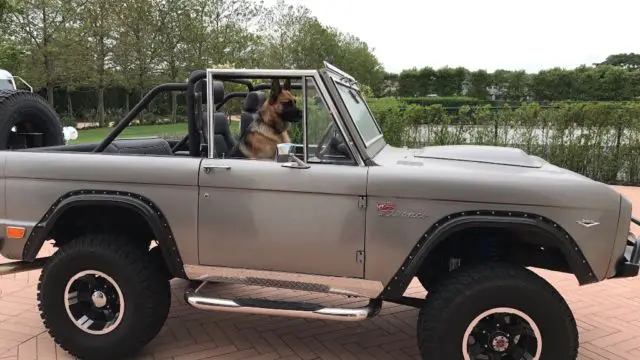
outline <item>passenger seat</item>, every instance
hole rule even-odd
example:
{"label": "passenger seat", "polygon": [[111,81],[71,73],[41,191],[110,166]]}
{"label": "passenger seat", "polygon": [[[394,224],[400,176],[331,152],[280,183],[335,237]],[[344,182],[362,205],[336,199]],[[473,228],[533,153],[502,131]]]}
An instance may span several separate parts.
{"label": "passenger seat", "polygon": [[254,91],[248,93],[245,99],[240,117],[240,135],[244,132],[251,122],[258,118],[258,111],[266,100],[266,94],[261,91]]}

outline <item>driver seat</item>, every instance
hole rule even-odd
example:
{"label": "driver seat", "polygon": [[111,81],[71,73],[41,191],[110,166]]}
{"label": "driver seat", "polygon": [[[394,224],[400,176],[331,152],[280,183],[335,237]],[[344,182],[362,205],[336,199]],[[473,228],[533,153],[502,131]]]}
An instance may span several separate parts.
{"label": "driver seat", "polygon": [[214,136],[213,143],[215,147],[216,157],[219,158],[226,158],[229,153],[236,143],[235,139],[231,133],[229,123],[229,119],[224,112],[215,112],[214,115]]}

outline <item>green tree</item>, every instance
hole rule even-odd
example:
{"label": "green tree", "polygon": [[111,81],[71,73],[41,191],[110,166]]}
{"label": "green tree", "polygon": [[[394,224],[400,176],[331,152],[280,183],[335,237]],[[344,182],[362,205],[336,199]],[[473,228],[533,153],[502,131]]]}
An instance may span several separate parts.
{"label": "green tree", "polygon": [[436,71],[434,82],[434,92],[440,96],[452,96],[459,95],[462,90],[462,85],[468,74],[468,71],[464,68],[460,67],[456,68],[444,67]]}
{"label": "green tree", "polygon": [[302,17],[291,36],[289,46],[292,64],[296,68],[318,68],[322,66],[324,61],[328,60],[335,61],[336,57],[340,57],[340,45],[338,35],[335,31],[324,26],[314,17]]}
{"label": "green tree", "polygon": [[54,100],[54,87],[65,82],[65,75],[61,70],[67,54],[61,49],[65,46],[61,35],[77,24],[75,20],[76,12],[72,2],[61,0],[22,0],[18,8],[9,14],[9,20],[12,24],[12,36],[16,42],[22,44],[29,55],[28,60],[24,65],[25,72],[24,77],[37,86],[45,86],[48,100],[53,106]]}
{"label": "green tree", "polygon": [[81,57],[85,75],[84,85],[95,88],[97,96],[97,119],[101,127],[105,125],[105,90],[107,86],[114,84],[113,72],[115,67],[114,58],[114,48],[117,35],[117,10],[123,3],[118,0],[103,1],[99,0],[76,0],[78,4],[78,14],[81,22],[79,42],[83,45],[84,52]]}
{"label": "green tree", "polygon": [[609,56],[602,62],[595,65],[610,65],[630,70],[640,70],[640,54],[632,53],[622,53],[620,54],[614,54]]}
{"label": "green tree", "polygon": [[[160,43],[162,58],[159,64],[160,69],[165,75],[165,79],[171,82],[182,82],[188,77],[187,60],[187,54],[191,45],[195,46],[196,40],[190,37],[189,31],[184,31],[189,25],[191,18],[193,9],[191,7],[194,2],[186,0],[165,0],[160,3],[158,12],[160,29],[163,41]],[[178,104],[176,92],[171,92],[171,122],[177,122],[177,112]]]}
{"label": "green tree", "polygon": [[489,95],[487,87],[491,85],[492,81],[492,76],[485,70],[476,70],[478,71],[471,72],[469,76],[470,85],[471,85],[468,95],[480,99],[487,99]]}
{"label": "green tree", "polygon": [[532,90],[538,100],[547,100],[551,101],[558,100],[564,100],[575,99],[578,95],[578,85],[577,80],[571,71],[557,67],[547,70],[542,70],[532,78]]}
{"label": "green tree", "polygon": [[[159,71],[164,41],[162,29],[159,20],[160,8],[162,4],[160,0],[129,0],[123,2],[115,14],[116,32],[116,40],[113,50],[114,65],[119,69],[117,81],[127,89],[127,111],[129,107],[129,91],[136,91],[142,97],[148,87],[156,81],[155,76]],[[139,117],[144,120],[142,112]]]}
{"label": "green tree", "polygon": [[273,68],[295,68],[296,64],[296,60],[293,53],[296,35],[298,30],[311,16],[311,11],[307,8],[301,5],[294,6],[286,3],[282,0],[278,0],[273,6],[264,10],[260,20],[263,35],[260,44],[262,46],[259,50],[262,54],[264,60],[262,66]]}
{"label": "green tree", "polygon": [[375,94],[379,94],[384,76],[384,70],[382,65],[373,54],[373,50],[363,41],[353,35],[342,33],[338,34],[339,47],[338,52],[333,59],[333,63],[340,68],[354,76],[360,82],[368,86]]}
{"label": "green tree", "polygon": [[509,72],[506,78],[506,83],[505,98],[508,100],[513,100],[522,101],[526,99],[530,94],[531,80],[531,76],[523,70]]}
{"label": "green tree", "polygon": [[420,96],[421,92],[420,74],[417,68],[413,68],[404,70],[398,75],[398,95],[403,97],[410,96]]}

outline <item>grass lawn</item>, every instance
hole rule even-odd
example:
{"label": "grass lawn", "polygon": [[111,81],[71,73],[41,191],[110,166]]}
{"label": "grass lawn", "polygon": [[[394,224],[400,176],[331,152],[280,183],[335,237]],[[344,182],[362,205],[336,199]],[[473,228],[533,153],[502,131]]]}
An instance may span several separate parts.
{"label": "grass lawn", "polygon": [[[127,127],[116,139],[120,139],[128,137],[142,137],[157,136],[165,138],[174,138],[179,139],[183,137],[187,134],[187,123],[178,123],[176,124],[148,125],[132,126]],[[102,141],[114,128],[101,128],[82,130],[78,130],[78,139],[68,142],[71,144],[98,142]],[[237,134],[239,130],[239,123],[236,121],[231,121],[230,126],[232,134]]]}

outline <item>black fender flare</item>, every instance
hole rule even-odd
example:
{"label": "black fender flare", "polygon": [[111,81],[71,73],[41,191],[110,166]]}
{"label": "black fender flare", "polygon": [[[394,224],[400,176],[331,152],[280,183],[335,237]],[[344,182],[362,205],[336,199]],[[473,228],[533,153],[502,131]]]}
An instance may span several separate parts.
{"label": "black fender flare", "polygon": [[470,228],[484,227],[501,228],[505,229],[514,228],[532,230],[557,239],[557,246],[563,254],[576,278],[581,285],[597,282],[598,280],[591,267],[573,238],[560,226],[551,220],[542,216],[530,213],[510,211],[482,210],[475,210],[456,213],[443,217],[433,224],[416,243],[395,274],[383,290],[381,297],[385,299],[392,299],[401,297],[418,271],[422,263],[426,259],[430,252],[451,235],[459,231]]}
{"label": "black fender flare", "polygon": [[24,261],[33,261],[36,257],[48,235],[55,225],[56,221],[68,210],[77,206],[110,204],[126,208],[135,211],[145,219],[152,230],[155,238],[158,242],[159,246],[168,269],[174,277],[187,278],[181,257],[177,249],[175,238],[171,230],[170,225],[160,209],[149,199],[138,194],[124,191],[100,190],[79,190],[66,193],[55,201],[41,219],[34,227],[28,237],[24,247],[22,256]]}

